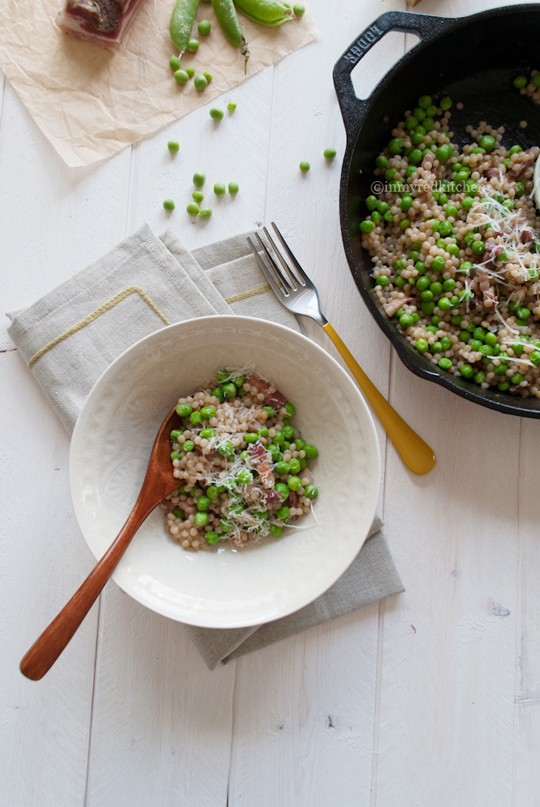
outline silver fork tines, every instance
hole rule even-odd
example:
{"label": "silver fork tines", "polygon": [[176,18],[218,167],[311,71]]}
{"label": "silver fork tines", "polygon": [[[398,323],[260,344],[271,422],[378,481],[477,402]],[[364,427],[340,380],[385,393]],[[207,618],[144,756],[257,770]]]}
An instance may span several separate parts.
{"label": "silver fork tines", "polygon": [[328,322],[320,310],[317,290],[302,268],[287,244],[276,225],[272,222],[273,227],[294,269],[289,265],[275,241],[264,226],[263,231],[273,252],[281,265],[281,268],[274,258],[270,250],[258,233],[254,233],[262,249],[262,254],[256,247],[252,240],[248,236],[248,241],[260,267],[277,297],[285,307],[296,314],[310,317],[322,326]]}

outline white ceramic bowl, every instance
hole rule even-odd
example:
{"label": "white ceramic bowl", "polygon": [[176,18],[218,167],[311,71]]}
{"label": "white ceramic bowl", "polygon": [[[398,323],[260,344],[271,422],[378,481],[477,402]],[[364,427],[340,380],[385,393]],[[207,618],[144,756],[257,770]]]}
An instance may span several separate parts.
{"label": "white ceramic bowl", "polygon": [[76,516],[84,537],[96,558],[101,557],[123,525],[138,495],[157,429],[177,399],[210,380],[222,368],[254,363],[256,371],[268,378],[298,409],[293,423],[319,448],[319,457],[309,465],[320,491],[315,506],[318,523],[310,530],[286,530],[281,537],[264,539],[261,543],[236,551],[228,547],[196,552],[183,550],[164,530],[164,512],[158,507],[139,530],[112,577],[125,592],[154,611],[184,623],[214,628],[237,628],[275,620],[307,605],[331,586],[351,563],[365,540],[375,512],[380,476],[379,449],[372,417],[359,391],[343,369],[320,347],[297,332],[271,322],[240,316],[215,316],[182,322],[153,333],[131,347],[112,363],[92,389],[74,429],[70,452],[70,488]]}

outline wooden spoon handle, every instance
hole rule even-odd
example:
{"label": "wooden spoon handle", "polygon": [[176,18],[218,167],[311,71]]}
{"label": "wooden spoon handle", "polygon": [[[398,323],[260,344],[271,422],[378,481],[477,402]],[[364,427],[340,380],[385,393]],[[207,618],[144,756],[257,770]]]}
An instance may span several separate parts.
{"label": "wooden spoon handle", "polygon": [[110,577],[134,535],[153,507],[145,506],[140,497],[114,542],[96,565],[88,577],[56,617],[44,631],[25,655],[20,664],[20,670],[29,679],[40,680],[55,662],[70,641]]}

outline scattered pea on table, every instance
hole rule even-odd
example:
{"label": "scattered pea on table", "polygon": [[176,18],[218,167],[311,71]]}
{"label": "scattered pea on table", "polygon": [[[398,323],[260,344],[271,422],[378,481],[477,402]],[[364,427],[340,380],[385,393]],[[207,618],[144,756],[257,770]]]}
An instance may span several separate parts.
{"label": "scattered pea on table", "polygon": [[309,162],[305,161],[301,161],[299,165],[300,170],[304,173],[306,173],[310,170],[310,166]]}

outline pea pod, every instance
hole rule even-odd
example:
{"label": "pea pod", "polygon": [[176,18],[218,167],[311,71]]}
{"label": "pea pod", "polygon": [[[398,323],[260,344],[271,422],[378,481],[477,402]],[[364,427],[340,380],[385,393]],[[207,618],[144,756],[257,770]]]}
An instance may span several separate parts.
{"label": "pea pod", "polygon": [[289,20],[292,20],[291,10],[289,6],[279,0],[234,0],[236,6],[245,16],[254,21],[264,25],[273,27],[278,26]]}
{"label": "pea pod", "polygon": [[217,19],[226,37],[231,44],[239,49],[245,59],[245,70],[247,70],[247,61],[249,58],[249,52],[246,41],[243,36],[233,0],[211,0],[212,6]]}
{"label": "pea pod", "polygon": [[189,41],[194,22],[199,0],[176,0],[170,23],[170,31],[171,39],[181,55],[186,51]]}

